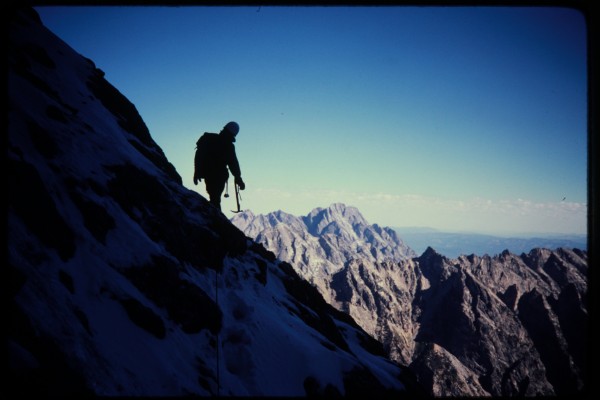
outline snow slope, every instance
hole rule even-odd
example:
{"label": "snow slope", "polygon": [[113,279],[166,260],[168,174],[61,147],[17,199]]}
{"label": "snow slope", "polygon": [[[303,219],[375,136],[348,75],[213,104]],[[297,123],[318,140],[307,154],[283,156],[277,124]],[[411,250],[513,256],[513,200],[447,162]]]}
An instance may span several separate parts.
{"label": "snow slope", "polygon": [[7,261],[9,321],[7,335],[10,375],[3,393],[28,395],[173,396],[304,396],[308,394],[384,395],[409,396],[415,393],[409,372],[382,356],[384,350],[349,317],[328,305],[314,288],[298,277],[291,267],[249,239],[198,194],[182,186],[180,177],[151,136],[133,105],[105,80],[101,71],[44,27],[33,9],[21,9],[9,18],[8,91],[9,96],[8,157],[9,176]]}

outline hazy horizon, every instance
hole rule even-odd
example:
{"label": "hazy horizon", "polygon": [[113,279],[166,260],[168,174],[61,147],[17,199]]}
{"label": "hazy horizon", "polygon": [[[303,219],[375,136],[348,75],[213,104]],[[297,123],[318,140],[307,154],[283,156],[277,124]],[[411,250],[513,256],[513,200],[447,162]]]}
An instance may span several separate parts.
{"label": "hazy horizon", "polygon": [[393,226],[389,228],[402,232],[421,233],[429,233],[451,234],[462,235],[477,235],[498,237],[507,238],[532,238],[539,237],[543,238],[564,237],[587,237],[587,233],[570,233],[552,232],[518,231],[514,232],[504,231],[506,232],[498,231],[474,231],[468,230],[464,231],[454,230],[450,231],[424,226]]}
{"label": "hazy horizon", "polygon": [[[577,237],[587,237],[587,232],[583,233],[573,233],[533,231],[504,231],[482,230],[447,230],[438,228],[431,226],[414,226],[416,225],[406,226],[402,225],[396,226],[384,224],[374,221],[372,221],[365,217],[369,224],[375,224],[392,229],[398,232],[413,233],[421,233],[425,234],[430,233],[465,235],[481,235],[505,238],[522,238],[524,239],[537,237],[544,238],[562,237],[564,238],[572,236]],[[281,209],[271,211],[263,213],[259,213],[252,210],[241,210],[251,212],[255,215],[266,215],[270,213],[284,212],[297,217],[302,217],[306,216],[316,209],[323,209],[340,203],[347,207],[352,207],[357,208],[360,213],[364,215],[361,210],[353,205],[339,202],[335,202],[324,206],[317,206],[305,213],[297,214],[291,213]]]}

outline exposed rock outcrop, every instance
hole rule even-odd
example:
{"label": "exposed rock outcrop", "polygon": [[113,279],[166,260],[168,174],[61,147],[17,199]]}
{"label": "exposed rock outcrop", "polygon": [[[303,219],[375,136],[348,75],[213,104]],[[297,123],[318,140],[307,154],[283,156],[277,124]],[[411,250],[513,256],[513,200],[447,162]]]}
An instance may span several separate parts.
{"label": "exposed rock outcrop", "polygon": [[[566,395],[583,393],[586,373],[587,307],[587,252],[576,249],[533,249],[527,254],[515,255],[507,250],[496,256],[463,255],[450,260],[429,247],[420,257],[411,257],[412,251],[403,244],[400,238],[390,236],[369,240],[371,236],[356,233],[379,231],[383,229],[368,224],[355,208],[335,204],[329,209],[316,209],[306,217],[298,218],[280,212],[263,216],[241,215],[233,219],[234,223],[283,259],[289,261],[299,274],[311,282],[333,306],[349,314],[367,331],[382,342],[388,355],[403,364],[409,364],[423,384],[436,396],[513,396]],[[318,222],[314,222],[317,215],[327,215]]]}

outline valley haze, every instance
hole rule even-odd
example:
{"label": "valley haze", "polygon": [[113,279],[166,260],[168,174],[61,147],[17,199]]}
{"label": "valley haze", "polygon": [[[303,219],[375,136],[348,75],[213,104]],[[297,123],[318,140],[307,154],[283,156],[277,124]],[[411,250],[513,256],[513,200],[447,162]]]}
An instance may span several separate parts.
{"label": "valley haze", "polygon": [[422,254],[429,246],[448,257],[455,258],[461,255],[467,255],[471,254],[482,255],[486,254],[491,255],[500,254],[503,250],[508,250],[516,254],[526,253],[535,248],[541,248],[556,249],[561,247],[576,248],[583,250],[588,250],[587,235],[545,234],[537,233],[496,235],[472,232],[448,232],[426,227],[393,227],[398,234],[417,254]]}

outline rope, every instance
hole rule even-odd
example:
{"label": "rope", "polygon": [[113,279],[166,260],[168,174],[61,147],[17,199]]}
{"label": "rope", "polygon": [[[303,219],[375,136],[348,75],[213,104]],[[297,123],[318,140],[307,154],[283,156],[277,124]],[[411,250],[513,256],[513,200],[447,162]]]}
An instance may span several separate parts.
{"label": "rope", "polygon": [[[220,397],[220,364],[219,349],[220,345],[219,332],[218,330],[216,337],[217,335],[217,346],[216,350],[217,364],[217,369],[216,373],[217,381],[217,397]],[[217,308],[219,308],[218,291],[218,272],[219,271],[215,270],[215,282],[216,296],[216,300]]]}

